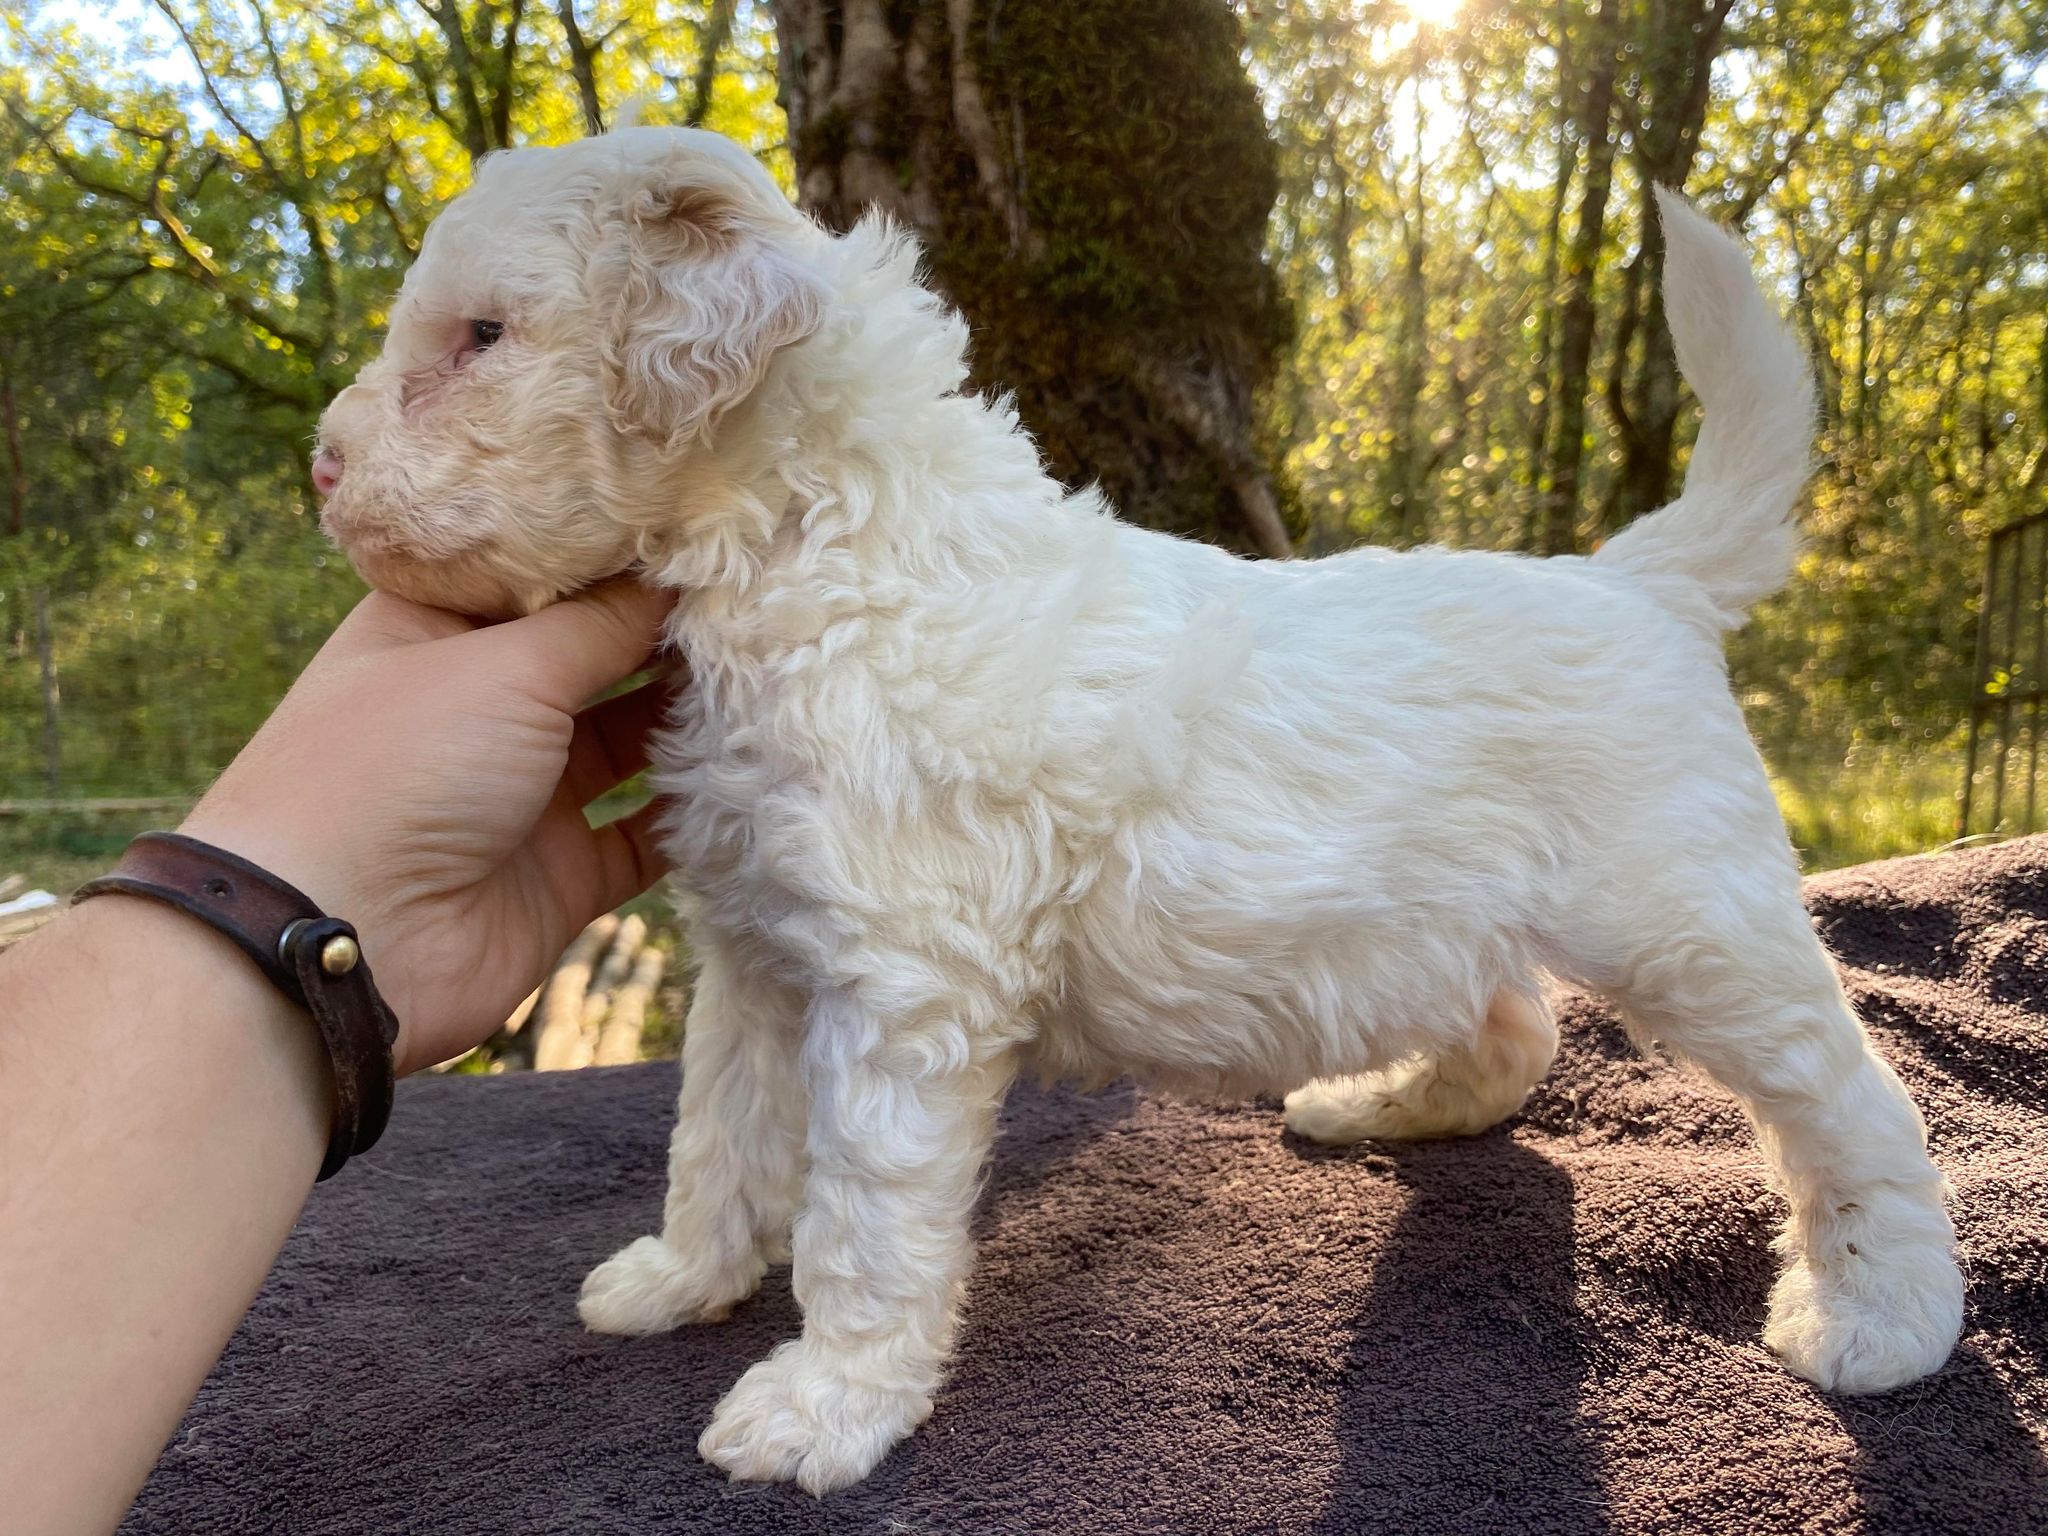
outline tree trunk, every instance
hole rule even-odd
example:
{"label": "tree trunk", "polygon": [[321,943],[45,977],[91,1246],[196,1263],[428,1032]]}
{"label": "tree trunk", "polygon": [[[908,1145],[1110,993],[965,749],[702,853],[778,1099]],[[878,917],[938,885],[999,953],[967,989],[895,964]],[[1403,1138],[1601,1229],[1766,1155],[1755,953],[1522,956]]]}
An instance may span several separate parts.
{"label": "tree trunk", "polygon": [[1428,363],[1427,208],[1425,173],[1425,117],[1422,94],[1427,66],[1422,47],[1423,30],[1418,28],[1410,60],[1410,88],[1413,94],[1414,162],[1410,203],[1402,218],[1403,275],[1394,367],[1392,502],[1399,542],[1405,546],[1419,544],[1429,536],[1429,518],[1423,491],[1426,451],[1421,409]]}
{"label": "tree trunk", "polygon": [[686,107],[684,121],[689,127],[702,127],[708,115],[720,57],[730,40],[734,21],[736,0],[713,0],[700,35],[699,55],[692,77],[690,94]]}
{"label": "tree trunk", "polygon": [[[19,536],[25,532],[28,483],[18,401],[11,370],[0,375],[0,413],[5,419],[5,434],[8,456],[8,527],[10,535]],[[0,355],[0,368],[11,360]]]}
{"label": "tree trunk", "polygon": [[[1628,386],[1611,391],[1615,417],[1623,429],[1623,462],[1602,515],[1603,531],[1609,531],[1669,500],[1680,398],[1675,349],[1666,317],[1663,288],[1664,233],[1653,198],[1655,184],[1681,189],[1689,176],[1709,106],[1712,65],[1721,48],[1730,0],[1653,0],[1647,9],[1633,143],[1640,184],[1641,245],[1637,259],[1640,269],[1625,322],[1638,347]],[[1616,348],[1615,377],[1619,385],[1630,351],[1624,342]]]}
{"label": "tree trunk", "polygon": [[830,227],[846,229],[868,208],[881,209],[920,235],[934,281],[972,325],[971,380],[982,389],[1010,391],[1050,470],[1071,487],[1097,481],[1131,520],[1276,556],[1292,547],[1256,427],[1255,399],[1286,337],[1287,317],[1263,258],[1265,225],[1277,191],[1275,158],[1257,97],[1240,64],[1238,26],[1224,0],[1009,0],[775,0],[781,79],[804,205]]}
{"label": "tree trunk", "polygon": [[54,799],[60,795],[61,787],[60,698],[47,589],[38,587],[34,600],[34,610],[42,715],[42,740],[46,794]]}
{"label": "tree trunk", "polygon": [[[2039,341],[2034,376],[2035,385],[2040,401],[2042,419],[2048,420],[2048,316],[2044,316]],[[2025,491],[2029,497],[2048,486],[2048,443],[2037,448],[2033,462],[2025,481]]]}
{"label": "tree trunk", "polygon": [[1525,444],[1527,500],[1516,545],[1525,553],[1540,552],[1548,535],[1544,491],[1546,480],[1545,456],[1555,411],[1555,326],[1564,235],[1563,221],[1578,163],[1578,143],[1575,133],[1576,114],[1570,108],[1574,73],[1569,10],[1566,0],[1559,0],[1555,16],[1558,90],[1557,153],[1546,227],[1542,276],[1536,299],[1536,332],[1531,373],[1535,398],[1529,417]]}
{"label": "tree trunk", "polygon": [[1858,229],[1856,262],[1854,268],[1856,320],[1854,342],[1854,440],[1859,451],[1867,454],[1871,433],[1871,331],[1874,303],[1873,288],[1874,210],[1866,208]]}
{"label": "tree trunk", "polygon": [[1569,554],[1576,551],[1588,384],[1595,329],[1595,279],[1602,249],[1615,146],[1611,122],[1617,61],[1619,0],[1600,0],[1583,88],[1578,135],[1584,153],[1585,171],[1574,234],[1566,264],[1567,296],[1559,329],[1557,375],[1552,391],[1554,428],[1545,478],[1541,549],[1545,555]]}
{"label": "tree trunk", "polygon": [[603,43],[593,44],[582,28],[572,0],[559,0],[557,12],[570,56],[571,72],[575,82],[586,133],[593,136],[606,131],[602,100],[596,74],[597,54]]}

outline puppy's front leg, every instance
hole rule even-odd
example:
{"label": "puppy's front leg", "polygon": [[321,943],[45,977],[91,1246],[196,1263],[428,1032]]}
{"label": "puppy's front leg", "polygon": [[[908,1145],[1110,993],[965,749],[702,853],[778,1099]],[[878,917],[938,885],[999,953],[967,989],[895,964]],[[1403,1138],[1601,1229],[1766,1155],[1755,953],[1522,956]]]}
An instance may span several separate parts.
{"label": "puppy's front leg", "polygon": [[815,1495],[858,1481],[928,1415],[952,1339],[955,1314],[971,1256],[969,1221],[1000,1101],[1016,1069],[1008,1045],[975,1040],[951,1023],[904,1036],[846,989],[819,994],[810,1008],[804,1063],[811,1092],[805,1205],[794,1226],[794,1290],[805,1314],[803,1333],[748,1370],[717,1407],[699,1443],[699,1454],[738,1479],[793,1481]]}
{"label": "puppy's front leg", "polygon": [[633,1335],[721,1319],[755,1291],[770,1261],[781,1257],[800,1189],[805,1110],[797,1058],[802,1020],[802,994],[742,963],[718,934],[701,926],[691,934],[701,965],[686,1026],[678,1117],[671,1143],[662,1232],[634,1240],[586,1276],[579,1302],[580,1316],[592,1331]]}

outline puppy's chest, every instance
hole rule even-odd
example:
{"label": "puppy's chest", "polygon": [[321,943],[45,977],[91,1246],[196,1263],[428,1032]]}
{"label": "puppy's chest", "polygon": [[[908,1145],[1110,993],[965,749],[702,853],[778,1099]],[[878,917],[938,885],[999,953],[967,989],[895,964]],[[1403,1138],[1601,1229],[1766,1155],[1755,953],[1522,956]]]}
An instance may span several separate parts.
{"label": "puppy's chest", "polygon": [[885,889],[909,898],[924,883],[959,865],[958,845],[1005,835],[1022,814],[1022,802],[980,758],[972,733],[952,730],[925,711],[892,704],[882,680],[842,667],[828,689],[765,688],[751,695],[692,700],[655,745],[655,787],[674,801],[668,850],[685,883],[707,897],[726,897],[732,918],[744,919],[797,902],[864,909]]}
{"label": "puppy's chest", "polygon": [[659,757],[660,788],[677,802],[668,851],[684,886],[698,897],[699,917],[746,945],[796,985],[842,976],[874,954],[913,955],[1004,1000],[1021,1017],[1033,1010],[1034,999],[1054,993],[1060,951],[1108,834],[1097,806],[1087,816],[1036,790],[955,762],[920,760],[915,742],[872,720],[865,730],[792,742],[773,723],[706,711],[669,736]]}
{"label": "puppy's chest", "polygon": [[1010,625],[971,624],[953,612],[888,615],[874,602],[861,623],[754,656],[722,634],[689,657],[700,681],[658,748],[659,788],[676,802],[668,851],[684,879],[721,925],[765,935],[775,925],[890,931],[907,946],[919,912],[981,930],[1001,949],[1041,957],[1122,828],[1176,776],[1187,730],[1155,682],[1162,660],[1139,645],[1094,645],[1079,619],[1026,647]]}
{"label": "puppy's chest", "polygon": [[772,865],[780,830],[803,816],[819,794],[817,776],[761,723],[731,712],[700,708],[688,710],[654,745],[652,775],[657,791],[675,804],[668,825],[668,852],[684,882],[707,897],[765,878],[764,857]]}

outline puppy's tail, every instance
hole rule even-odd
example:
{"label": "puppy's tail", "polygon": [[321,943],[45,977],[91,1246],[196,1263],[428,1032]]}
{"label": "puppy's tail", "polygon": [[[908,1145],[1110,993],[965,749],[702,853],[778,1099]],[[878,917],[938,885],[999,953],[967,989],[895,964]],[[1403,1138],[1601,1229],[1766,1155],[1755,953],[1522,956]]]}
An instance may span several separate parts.
{"label": "puppy's tail", "polygon": [[1798,342],[1759,290],[1742,245],[1665,188],[1656,191],[1666,238],[1664,280],[1666,309],[1682,373],[1702,402],[1703,416],[1683,492],[1675,502],[1625,528],[1594,555],[1595,562],[1628,570],[1655,587],[1670,588],[1674,578],[1706,598],[1716,628],[1738,628],[1750,606],[1778,589],[1789,575],[1799,542],[1791,514],[1810,471],[1815,402],[1810,366]]}

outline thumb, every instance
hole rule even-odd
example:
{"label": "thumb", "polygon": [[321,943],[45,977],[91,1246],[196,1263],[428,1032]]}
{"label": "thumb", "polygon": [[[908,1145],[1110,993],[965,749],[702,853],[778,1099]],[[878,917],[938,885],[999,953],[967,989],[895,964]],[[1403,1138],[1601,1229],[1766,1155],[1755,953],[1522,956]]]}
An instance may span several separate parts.
{"label": "thumb", "polygon": [[663,639],[663,624],[674,604],[674,592],[616,580],[568,598],[526,617],[456,638],[454,644],[493,646],[495,664],[513,673],[535,697],[568,714],[579,710],[589,699],[643,667]]}

